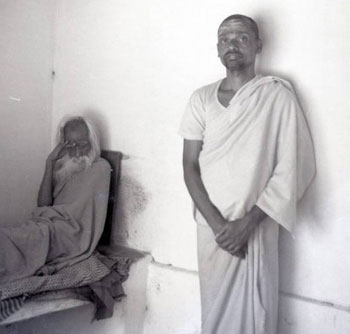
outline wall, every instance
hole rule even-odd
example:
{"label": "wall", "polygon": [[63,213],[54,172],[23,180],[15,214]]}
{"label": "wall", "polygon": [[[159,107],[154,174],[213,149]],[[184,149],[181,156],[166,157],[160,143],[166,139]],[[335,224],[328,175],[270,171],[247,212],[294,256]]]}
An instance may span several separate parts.
{"label": "wall", "polygon": [[12,224],[23,221],[28,216],[35,205],[37,193],[44,166],[45,157],[50,147],[51,119],[52,89],[51,77],[53,54],[53,5],[51,1],[45,0],[30,0],[26,1],[14,0],[9,1],[0,0],[0,106],[1,112],[0,131],[1,135],[0,146],[1,163],[0,174],[0,183],[1,187],[0,198],[1,225]]}
{"label": "wall", "polygon": [[[350,157],[347,145],[349,141],[349,101],[346,90],[350,69],[349,50],[350,26],[346,23],[350,13],[350,5],[345,1],[312,0],[305,2],[266,0],[237,1],[219,0],[167,1],[153,0],[143,2],[134,0],[57,0],[55,70],[53,117],[54,126],[65,113],[83,112],[95,120],[103,136],[103,147],[124,152],[120,225],[116,236],[131,246],[150,252],[156,261],[185,269],[196,270],[196,250],[195,225],[191,216],[191,204],[182,180],[181,161],[182,142],[176,133],[187,99],[195,88],[224,76],[224,70],[217,59],[216,48],[216,28],[223,18],[237,11],[255,17],[261,27],[264,48],[259,65],[259,72],[280,75],[292,81],[307,115],[313,135],[317,154],[318,177],[302,202],[295,241],[282,231],[281,240],[281,290],[286,293],[281,300],[281,333],[314,333],[321,326],[327,332],[346,333],[349,329],[348,315],[350,259],[345,256],[350,232],[348,221],[350,204],[348,198]],[[325,317],[322,308],[330,309],[335,319]]]}

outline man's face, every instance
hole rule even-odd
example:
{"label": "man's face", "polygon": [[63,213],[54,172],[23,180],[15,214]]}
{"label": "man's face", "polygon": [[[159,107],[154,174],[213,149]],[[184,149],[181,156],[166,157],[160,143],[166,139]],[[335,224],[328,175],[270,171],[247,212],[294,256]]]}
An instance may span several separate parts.
{"label": "man's face", "polygon": [[243,21],[238,19],[234,19],[224,23],[220,27],[218,33],[218,41],[217,45],[218,55],[224,65],[228,70],[233,71],[242,70],[252,66],[254,67],[256,54],[261,52],[262,46],[261,41],[256,36],[248,24]]}
{"label": "man's face", "polygon": [[66,149],[68,154],[70,158],[77,157],[87,156],[91,149],[91,144],[89,138],[89,130],[85,124],[82,123],[77,125],[77,124],[73,125],[67,124],[64,130],[64,141],[67,142]]}

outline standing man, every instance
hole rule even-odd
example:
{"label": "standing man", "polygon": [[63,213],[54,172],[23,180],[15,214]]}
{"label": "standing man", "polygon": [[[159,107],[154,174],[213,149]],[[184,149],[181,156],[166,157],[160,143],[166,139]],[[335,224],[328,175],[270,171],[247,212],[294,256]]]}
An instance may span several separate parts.
{"label": "standing man", "polygon": [[255,57],[263,50],[256,21],[242,15],[231,15],[219,25],[217,49],[219,58],[227,70],[225,78],[195,91],[191,97],[182,120],[179,133],[184,137],[183,166],[185,182],[195,206],[194,212],[198,234],[198,256],[202,311],[202,334],[277,334],[278,282],[278,244],[279,224],[291,232],[296,221],[296,205],[315,176],[315,167],[313,146],[308,127],[292,87],[288,82],[276,77],[255,75]]}

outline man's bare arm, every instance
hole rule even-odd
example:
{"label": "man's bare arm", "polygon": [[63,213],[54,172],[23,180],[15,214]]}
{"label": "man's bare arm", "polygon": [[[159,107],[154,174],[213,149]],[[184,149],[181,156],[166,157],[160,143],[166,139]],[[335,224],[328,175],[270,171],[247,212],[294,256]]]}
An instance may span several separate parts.
{"label": "man's bare arm", "polygon": [[199,140],[188,140],[184,139],[183,158],[184,179],[188,190],[194,203],[216,235],[220,232],[222,228],[226,223],[226,221],[221,214],[218,209],[214,206],[209,197],[201,178],[199,162],[199,155],[202,149],[203,142]]}
{"label": "man's bare arm", "polygon": [[253,231],[264,218],[268,217],[259,207],[255,206],[252,209],[246,216],[234,222],[228,222],[221,214],[218,209],[214,206],[209,197],[201,178],[199,163],[199,155],[202,148],[203,142],[196,140],[185,140],[184,141],[183,159],[184,179],[189,192],[197,208],[202,214],[213,231],[219,246],[233,255],[243,257],[245,252],[248,241]]}
{"label": "man's bare arm", "polygon": [[55,148],[49,155],[46,161],[45,170],[43,178],[40,187],[38,195],[37,203],[38,207],[47,206],[51,206],[53,203],[53,171],[55,163],[62,155],[64,147],[65,147],[66,143],[59,143]]}

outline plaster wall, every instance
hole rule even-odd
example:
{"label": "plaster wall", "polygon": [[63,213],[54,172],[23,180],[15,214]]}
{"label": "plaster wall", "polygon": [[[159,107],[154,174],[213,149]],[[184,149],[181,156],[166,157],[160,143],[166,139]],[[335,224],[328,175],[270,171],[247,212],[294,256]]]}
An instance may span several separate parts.
{"label": "plaster wall", "polygon": [[198,277],[196,272],[159,264],[153,262],[150,266],[149,271],[147,291],[147,306],[145,314],[144,330],[143,334],[152,334],[156,333],[163,334],[200,334],[200,322],[201,324],[199,286]]}
{"label": "plaster wall", "polygon": [[0,129],[1,136],[0,145],[1,164],[0,173],[0,226],[11,225],[22,221],[28,216],[35,205],[40,181],[44,168],[44,162],[50,146],[51,123],[52,84],[51,77],[53,54],[53,2],[46,0],[30,0],[26,1],[14,0],[9,1],[0,0],[0,108],[1,112]]}
{"label": "plaster wall", "polygon": [[328,304],[323,302],[312,302],[298,298],[282,295],[280,299],[279,314],[279,328],[278,333],[283,334],[312,334],[316,333],[323,334],[346,334],[350,332],[350,317],[349,312],[346,308],[338,307],[335,308]]}
{"label": "plaster wall", "polygon": [[[349,52],[350,28],[347,22],[350,12],[350,4],[346,1],[311,0],[303,2],[268,0],[231,1],[225,0],[162,1],[110,0],[58,0],[55,23],[56,32],[54,65],[56,74],[54,86],[53,121],[54,126],[63,115],[74,112],[82,112],[94,120],[100,130],[105,148],[119,150],[124,153],[121,187],[121,225],[117,232],[117,238],[131,246],[150,252],[158,262],[169,263],[185,269],[196,270],[196,250],[195,225],[191,216],[191,204],[182,180],[181,160],[182,142],[176,133],[187,100],[194,89],[223,77],[225,73],[216,55],[216,28],[223,18],[233,13],[242,13],[255,17],[260,25],[264,48],[258,66],[259,73],[280,75],[293,83],[309,122],[315,145],[318,170],[317,178],[300,205],[299,220],[294,240],[282,230],[280,243],[281,263],[281,290],[309,298],[304,310],[316,314],[319,310],[311,300],[319,300],[346,307],[350,299],[348,284],[350,273],[350,260],[345,251],[349,242],[350,230],[348,222],[350,214],[348,171],[350,167],[349,140],[349,102],[347,88],[350,67]],[[300,305],[292,299],[286,306],[291,310]]]}

